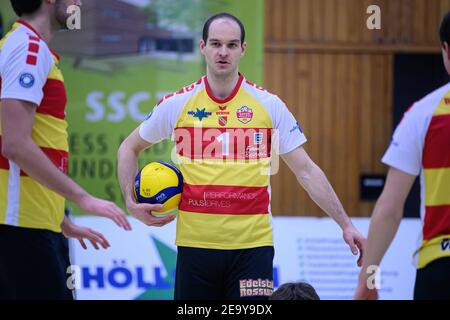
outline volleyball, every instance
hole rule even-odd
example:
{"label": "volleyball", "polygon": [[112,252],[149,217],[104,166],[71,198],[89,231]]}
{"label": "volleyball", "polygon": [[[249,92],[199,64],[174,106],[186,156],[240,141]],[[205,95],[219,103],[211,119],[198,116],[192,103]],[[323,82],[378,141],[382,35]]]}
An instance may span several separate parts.
{"label": "volleyball", "polygon": [[135,198],[138,203],[163,204],[163,209],[159,212],[152,212],[153,215],[158,216],[164,216],[178,207],[181,197],[183,185],[183,180],[180,170],[171,164],[164,162],[151,162],[142,168],[135,177],[134,194]]}

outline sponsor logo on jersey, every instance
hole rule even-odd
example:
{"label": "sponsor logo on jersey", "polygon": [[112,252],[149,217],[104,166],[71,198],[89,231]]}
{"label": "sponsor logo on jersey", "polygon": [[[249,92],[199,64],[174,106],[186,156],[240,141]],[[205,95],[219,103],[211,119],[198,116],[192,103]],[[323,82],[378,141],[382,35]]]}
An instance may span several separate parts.
{"label": "sponsor logo on jersey", "polygon": [[228,119],[228,115],[231,113],[225,110],[227,110],[227,106],[219,106],[219,110],[221,111],[217,111],[216,114],[218,117],[218,122],[220,126],[226,126]]}
{"label": "sponsor logo on jersey", "polygon": [[29,73],[24,73],[20,76],[19,81],[20,85],[25,88],[31,88],[34,84],[35,83],[35,79],[33,75]]}
{"label": "sponsor logo on jersey", "polygon": [[248,124],[253,118],[253,114],[254,116],[252,109],[247,106],[243,106],[237,110],[236,114],[238,121],[239,121],[244,124]]}
{"label": "sponsor logo on jersey", "polygon": [[203,207],[210,208],[208,207],[217,208],[229,208],[231,207],[231,203],[230,201],[220,200],[214,200],[196,199],[188,199],[188,202],[189,206],[198,207]]}
{"label": "sponsor logo on jersey", "polygon": [[228,117],[226,116],[218,116],[218,122],[220,126],[226,126],[227,124]]}
{"label": "sponsor logo on jersey", "polygon": [[257,145],[253,146],[247,146],[245,152],[245,157],[251,159],[255,159],[259,157],[263,157],[264,158],[268,157],[267,149],[265,145]]}
{"label": "sponsor logo on jersey", "polygon": [[261,145],[263,140],[263,136],[264,137],[262,132],[257,132],[255,133],[254,134],[254,144],[257,145]]}
{"label": "sponsor logo on jersey", "polygon": [[450,251],[450,238],[446,238],[441,241],[441,247],[442,251]]}
{"label": "sponsor logo on jersey", "polygon": [[200,122],[201,121],[205,118],[207,118],[213,114],[210,112],[205,112],[206,108],[201,109],[197,108],[196,107],[196,111],[190,111],[189,110],[188,115],[192,115],[194,118],[198,118]]}
{"label": "sponsor logo on jersey", "polygon": [[303,132],[301,128],[301,127],[298,122],[297,122],[295,126],[290,130],[290,133],[292,133],[296,131],[298,129],[302,134]]}

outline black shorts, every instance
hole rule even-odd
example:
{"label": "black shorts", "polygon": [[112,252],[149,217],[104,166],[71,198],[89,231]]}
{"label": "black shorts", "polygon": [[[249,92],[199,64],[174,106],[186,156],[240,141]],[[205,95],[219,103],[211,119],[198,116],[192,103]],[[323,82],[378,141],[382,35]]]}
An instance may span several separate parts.
{"label": "black shorts", "polygon": [[247,249],[231,250],[221,250],[184,247],[178,247],[175,286],[175,300],[263,300],[267,300],[273,290],[273,268],[274,248],[270,246]]}
{"label": "black shorts", "polygon": [[417,270],[414,292],[414,300],[450,300],[450,257],[446,258],[441,258],[429,263],[426,267]]}
{"label": "black shorts", "polygon": [[65,273],[70,264],[68,245],[67,239],[60,233],[56,233],[51,231],[0,225],[0,300],[7,299],[31,299],[72,300],[73,296],[72,291],[67,288],[67,280],[70,275]]}

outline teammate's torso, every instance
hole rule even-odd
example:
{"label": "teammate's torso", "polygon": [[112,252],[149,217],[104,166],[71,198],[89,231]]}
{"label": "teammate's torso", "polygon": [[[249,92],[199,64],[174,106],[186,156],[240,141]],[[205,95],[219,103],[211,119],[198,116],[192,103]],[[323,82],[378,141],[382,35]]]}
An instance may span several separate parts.
{"label": "teammate's torso", "polygon": [[[60,58],[50,50],[46,44],[30,26],[23,22],[17,22],[12,29],[0,42],[0,70],[2,75],[1,90],[1,99],[15,99],[29,101],[37,105],[34,124],[32,131],[32,139],[55,165],[61,171],[66,172],[68,160],[67,125],[65,120],[66,94],[63,77],[57,66]],[[64,213],[64,198],[38,183],[30,177],[14,163],[0,155],[0,223],[9,225],[41,229],[46,229],[59,232]]]}
{"label": "teammate's torso", "polygon": [[427,103],[429,103],[430,113],[429,123],[423,143],[423,153],[422,162],[423,170],[421,174],[422,196],[423,241],[419,254],[418,264],[419,268],[440,257],[450,256],[450,86],[447,84],[446,88],[440,89],[441,93],[436,97],[431,96],[420,102],[418,107],[427,108]]}

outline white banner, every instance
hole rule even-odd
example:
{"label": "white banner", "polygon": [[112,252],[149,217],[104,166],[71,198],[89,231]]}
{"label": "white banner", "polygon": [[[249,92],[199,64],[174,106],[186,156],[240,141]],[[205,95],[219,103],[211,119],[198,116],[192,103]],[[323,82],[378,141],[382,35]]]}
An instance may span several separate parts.
{"label": "white banner", "polygon": [[[134,231],[127,232],[120,229],[107,219],[92,217],[75,217],[75,222],[102,232],[108,239],[111,244],[110,249],[97,251],[91,247],[84,251],[76,240],[71,242],[72,261],[74,265],[71,278],[75,283],[77,299],[86,300],[118,299],[122,300],[145,299],[172,299],[176,259],[175,232],[175,222],[160,228],[148,227],[136,220],[130,219]],[[357,258],[353,256],[342,238],[342,234],[337,224],[329,218],[275,217],[273,221],[275,250],[274,269],[274,282],[275,286],[292,281],[306,281],[315,287],[321,299],[352,299],[359,270],[356,265]],[[416,248],[421,226],[419,219],[404,219],[394,241],[385,257],[381,266],[382,286],[380,292],[380,299],[412,299],[415,275],[415,270],[412,255]],[[370,219],[362,218],[352,218],[354,224],[363,234],[367,234]]]}

